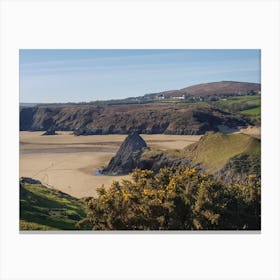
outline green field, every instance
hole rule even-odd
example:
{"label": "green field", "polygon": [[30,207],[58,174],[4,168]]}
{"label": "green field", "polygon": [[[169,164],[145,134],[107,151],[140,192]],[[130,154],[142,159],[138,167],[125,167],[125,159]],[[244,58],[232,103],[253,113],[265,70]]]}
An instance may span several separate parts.
{"label": "green field", "polygon": [[243,111],[259,107],[260,109],[261,105],[261,96],[257,95],[252,96],[248,95],[244,96],[240,96],[230,97],[225,100],[221,100],[217,101],[211,103],[213,106],[223,110],[226,111],[234,113],[243,113]]}
{"label": "green field", "polygon": [[80,220],[86,216],[84,203],[80,200],[59,191],[51,189],[39,184],[32,184],[22,183],[20,186],[20,230],[73,230],[77,229],[75,225]]}
{"label": "green field", "polygon": [[221,110],[232,113],[236,113],[246,115],[249,117],[260,116],[261,112],[261,95],[246,95],[244,96],[237,96],[229,97],[215,101],[194,101],[192,102],[184,100],[173,100],[171,99],[156,101],[156,103],[165,103],[180,104],[186,106],[195,106],[199,105],[203,107],[210,105]]}

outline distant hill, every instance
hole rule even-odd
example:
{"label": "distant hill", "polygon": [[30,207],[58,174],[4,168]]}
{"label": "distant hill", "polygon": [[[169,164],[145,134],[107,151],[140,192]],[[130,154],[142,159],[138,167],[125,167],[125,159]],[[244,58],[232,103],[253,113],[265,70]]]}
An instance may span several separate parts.
{"label": "distant hill", "polygon": [[222,82],[217,82],[205,83],[191,86],[177,90],[172,90],[155,93],[147,95],[145,96],[153,97],[161,95],[167,98],[170,97],[183,96],[181,95],[198,96],[202,97],[211,96],[216,96],[225,95],[223,96],[232,95],[245,95],[249,93],[253,93],[253,92],[257,93],[261,91],[261,84],[255,83],[242,82],[228,81],[220,81]]}
{"label": "distant hill", "polygon": [[[256,83],[239,82],[229,81],[222,81],[195,85],[178,90],[174,90],[157,93],[149,94],[139,97],[80,104],[37,104],[21,104],[20,111],[20,130],[29,130],[33,131],[44,130],[55,130],[74,131],[75,135],[116,134],[127,134],[133,131],[145,134],[203,134],[208,131],[221,131],[219,127],[224,126],[230,129],[235,129],[255,123],[260,124],[260,96],[248,96],[251,95],[258,95],[261,90],[261,85]],[[256,98],[252,101],[250,98]]]}

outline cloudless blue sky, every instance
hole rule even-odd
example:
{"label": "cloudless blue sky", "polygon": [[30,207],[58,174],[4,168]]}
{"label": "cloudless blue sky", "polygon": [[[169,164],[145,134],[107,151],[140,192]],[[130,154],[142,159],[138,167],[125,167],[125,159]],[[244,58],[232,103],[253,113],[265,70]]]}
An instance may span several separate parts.
{"label": "cloudless blue sky", "polygon": [[20,102],[75,102],[114,99],[136,96],[173,89],[179,89],[195,84],[219,81],[232,81],[255,82],[260,83],[260,50],[20,50],[19,54],[20,72]]}

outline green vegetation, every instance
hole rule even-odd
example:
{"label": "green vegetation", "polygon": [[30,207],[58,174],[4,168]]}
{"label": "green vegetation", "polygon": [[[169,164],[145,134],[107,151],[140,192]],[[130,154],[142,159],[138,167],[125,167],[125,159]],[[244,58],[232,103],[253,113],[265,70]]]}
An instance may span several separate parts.
{"label": "green vegetation", "polygon": [[[157,167],[174,166],[173,162],[182,163],[188,166],[199,166],[201,169],[210,174],[214,174],[223,170],[228,163],[232,158],[236,157],[236,162],[242,165],[244,160],[250,160],[247,163],[248,166],[254,166],[260,163],[261,147],[261,143],[260,139],[255,138],[249,135],[241,133],[235,134],[227,134],[208,132],[196,143],[190,145],[183,149],[157,150],[159,149],[145,149],[141,156],[139,166],[144,169],[151,169],[156,171],[160,168]],[[234,173],[242,173],[241,170],[235,169]]]}
{"label": "green vegetation", "polygon": [[229,159],[237,155],[242,154],[253,154],[260,155],[261,145],[260,140],[245,134],[232,134],[210,133],[206,133],[200,140],[199,142],[190,145],[186,147],[184,152],[184,156],[192,159],[193,164],[201,164],[207,172],[213,173],[223,168]]}
{"label": "green vegetation", "polygon": [[248,180],[248,174],[253,175],[258,178],[260,179],[261,177],[261,168],[260,155],[252,154],[251,155],[247,154],[241,154],[231,158],[224,167],[222,171],[223,177],[227,177],[231,179],[228,181],[232,181],[236,180],[236,177],[239,176],[238,180],[239,179],[243,179],[243,182],[247,180]]}
{"label": "green vegetation", "polygon": [[20,230],[73,230],[77,228],[75,226],[78,221],[86,216],[85,207],[82,201],[59,191],[51,189],[39,184],[34,184],[20,183]]}
{"label": "green vegetation", "polygon": [[20,230],[40,230],[44,231],[53,230],[59,230],[56,228],[47,226],[32,222],[27,222],[24,220],[20,220]]}
{"label": "green vegetation", "polygon": [[250,109],[241,111],[242,114],[253,116],[259,116],[261,113],[261,107],[259,107],[261,106]]}
{"label": "green vegetation", "polygon": [[235,113],[239,113],[245,110],[251,109],[253,108],[260,107],[261,103],[261,96],[257,95],[248,95],[244,96],[238,96],[226,98],[223,100],[216,101],[214,102],[210,102],[213,106],[227,112]]}
{"label": "green vegetation", "polygon": [[247,95],[243,96],[237,96],[226,98],[226,99],[213,102],[209,102],[212,106],[217,108],[226,112],[237,114],[242,116],[248,119],[248,120],[256,125],[260,125],[261,121],[261,96],[259,95]]}
{"label": "green vegetation", "polygon": [[175,104],[188,106],[195,105],[205,106],[209,106],[209,103],[206,101],[200,101],[184,99],[183,100],[171,99],[165,99],[161,100],[157,100],[153,102],[155,103],[158,103]]}
{"label": "green vegetation", "polygon": [[221,181],[216,180],[211,176],[199,173],[196,169],[182,168],[174,169],[162,168],[156,176],[151,170],[135,170],[132,176],[134,181],[124,180],[122,183],[114,182],[107,191],[104,187],[98,188],[98,197],[89,199],[87,203],[89,209],[87,217],[78,223],[81,228],[90,227],[95,230],[218,230],[256,230],[260,229],[260,180],[251,174],[247,185],[238,185],[240,184],[226,185]]}

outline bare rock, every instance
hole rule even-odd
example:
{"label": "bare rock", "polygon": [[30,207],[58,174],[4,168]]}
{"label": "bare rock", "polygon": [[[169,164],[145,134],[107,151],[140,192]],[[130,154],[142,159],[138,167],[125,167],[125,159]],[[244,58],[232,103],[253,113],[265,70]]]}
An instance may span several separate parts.
{"label": "bare rock", "polygon": [[52,135],[57,135],[56,131],[53,129],[51,128],[49,129],[45,132],[41,135],[43,136]]}
{"label": "bare rock", "polygon": [[137,132],[131,132],[127,137],[122,144],[117,153],[115,157],[112,158],[107,167],[103,168],[103,174],[113,175],[117,175],[130,173],[133,169],[137,168],[139,163],[140,158],[143,151],[147,146],[146,142],[143,139]]}
{"label": "bare rock", "polygon": [[20,179],[20,183],[37,184],[41,184],[41,181],[28,177],[21,177]]}

